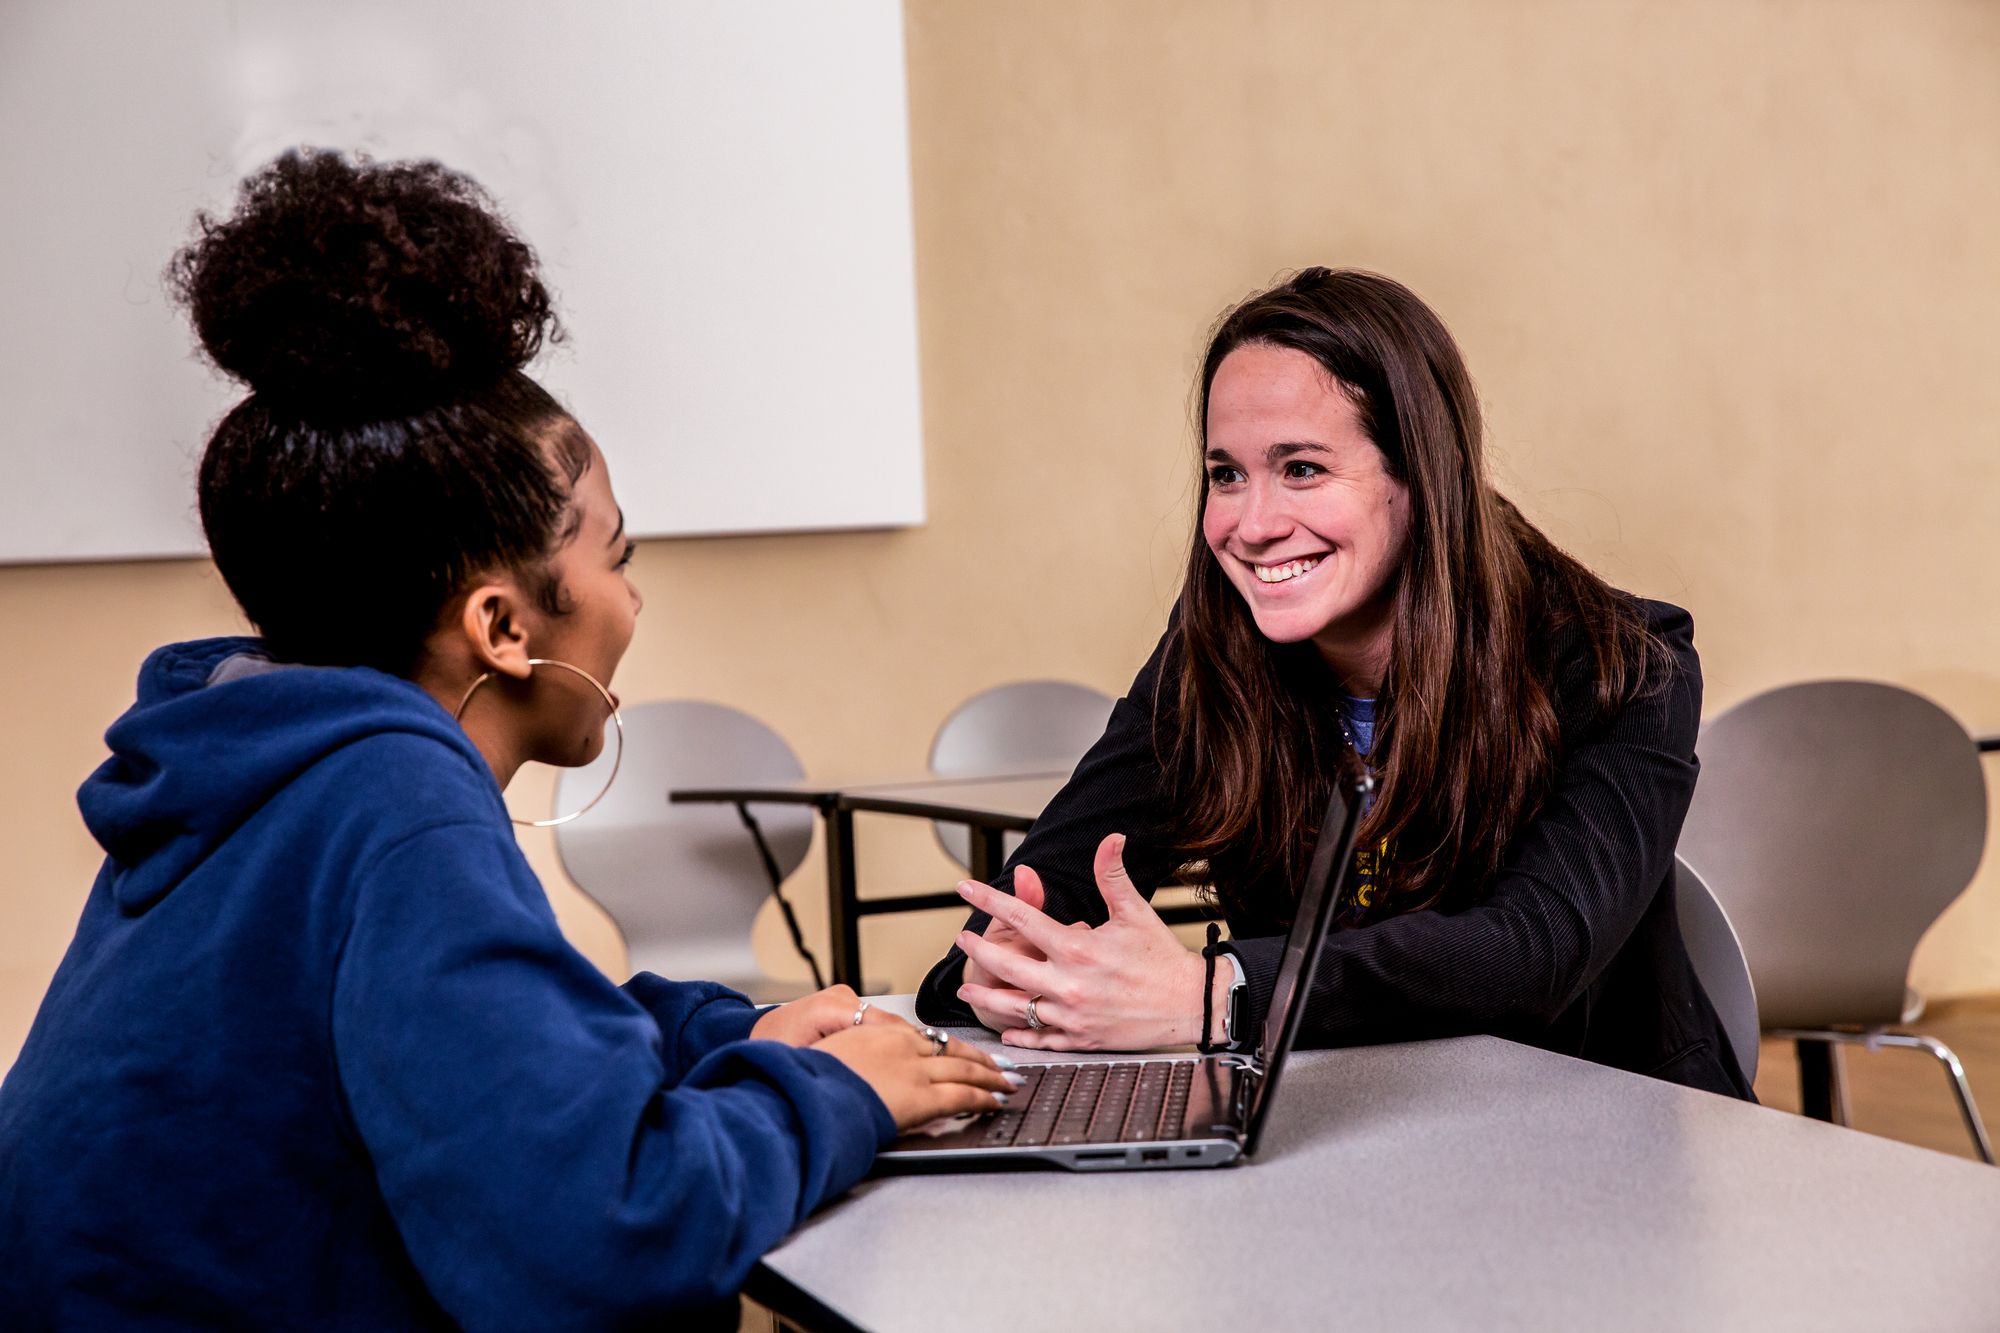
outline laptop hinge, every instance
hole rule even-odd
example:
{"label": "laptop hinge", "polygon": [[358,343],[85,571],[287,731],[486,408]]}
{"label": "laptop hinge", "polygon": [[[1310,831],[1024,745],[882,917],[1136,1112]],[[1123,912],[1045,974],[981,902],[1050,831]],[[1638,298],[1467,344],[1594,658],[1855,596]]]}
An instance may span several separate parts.
{"label": "laptop hinge", "polygon": [[1233,1080],[1231,1118],[1239,1132],[1246,1124],[1255,1089],[1263,1076],[1263,1063],[1251,1054],[1229,1054],[1220,1057],[1219,1063],[1238,1072]]}

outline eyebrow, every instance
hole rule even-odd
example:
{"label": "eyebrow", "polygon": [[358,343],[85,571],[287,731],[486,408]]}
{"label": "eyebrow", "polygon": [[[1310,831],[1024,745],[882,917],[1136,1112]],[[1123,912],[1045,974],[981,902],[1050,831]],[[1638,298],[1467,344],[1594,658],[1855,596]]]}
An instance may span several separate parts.
{"label": "eyebrow", "polygon": [[[1273,443],[1265,448],[1264,455],[1267,461],[1279,461],[1301,453],[1330,454],[1334,452],[1329,446],[1314,441],[1282,441]],[[1206,452],[1206,458],[1211,461],[1234,461],[1234,456],[1226,450],[1218,447],[1210,447]]]}

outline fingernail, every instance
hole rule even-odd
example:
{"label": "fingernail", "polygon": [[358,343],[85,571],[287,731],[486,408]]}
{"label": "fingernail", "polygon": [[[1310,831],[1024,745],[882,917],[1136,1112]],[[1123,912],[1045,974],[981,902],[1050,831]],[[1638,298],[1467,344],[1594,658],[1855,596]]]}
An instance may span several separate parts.
{"label": "fingernail", "polygon": [[1018,1088],[1024,1086],[1027,1081],[1025,1074],[1014,1072],[1005,1072],[1004,1076],[1011,1085]]}
{"label": "fingernail", "polygon": [[962,896],[967,895],[974,886],[974,882],[969,880],[960,880],[956,886],[956,891]]}
{"label": "fingernail", "polygon": [[1012,1095],[1008,1093],[993,1093],[995,1103],[1002,1106],[1009,1104]]}
{"label": "fingernail", "polygon": [[989,1052],[995,1064],[1003,1070],[1013,1070],[1019,1067],[1017,1062],[1011,1058],[999,1052]]}

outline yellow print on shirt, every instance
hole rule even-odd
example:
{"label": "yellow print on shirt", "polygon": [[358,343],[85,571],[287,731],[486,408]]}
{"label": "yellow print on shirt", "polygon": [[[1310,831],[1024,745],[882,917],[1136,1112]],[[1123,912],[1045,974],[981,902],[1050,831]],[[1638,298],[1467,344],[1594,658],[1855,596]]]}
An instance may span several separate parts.
{"label": "yellow print on shirt", "polygon": [[1374,848],[1361,847],[1356,850],[1355,875],[1356,890],[1353,899],[1354,906],[1366,911],[1374,906],[1380,890],[1380,875],[1387,863],[1388,843],[1384,840]]}

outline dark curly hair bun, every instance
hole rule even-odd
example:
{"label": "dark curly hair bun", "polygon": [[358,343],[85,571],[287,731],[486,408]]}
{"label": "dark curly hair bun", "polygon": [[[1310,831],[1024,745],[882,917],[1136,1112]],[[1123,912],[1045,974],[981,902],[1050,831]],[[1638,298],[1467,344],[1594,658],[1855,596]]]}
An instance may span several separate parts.
{"label": "dark curly hair bun", "polygon": [[207,356],[277,410],[303,417],[365,419],[403,415],[474,392],[530,361],[544,343],[562,336],[531,248],[512,232],[476,182],[435,162],[374,163],[324,150],[291,150],[243,182],[236,210],[224,219],[198,215],[199,237],[175,256],[168,270],[168,286],[188,310]]}

